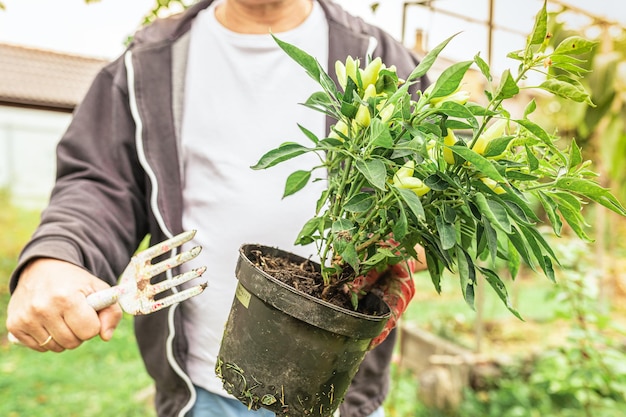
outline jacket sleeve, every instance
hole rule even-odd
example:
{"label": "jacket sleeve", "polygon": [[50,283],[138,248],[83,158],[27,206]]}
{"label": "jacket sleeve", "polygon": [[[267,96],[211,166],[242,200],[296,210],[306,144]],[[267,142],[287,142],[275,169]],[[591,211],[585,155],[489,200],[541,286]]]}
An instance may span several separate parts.
{"label": "jacket sleeve", "polygon": [[48,257],[67,261],[82,267],[113,285],[146,231],[145,176],[139,169],[134,142],[134,124],[129,110],[123,61],[119,59],[100,71],[74,115],[72,121],[57,147],[57,170],[56,181],[47,208],[43,211],[40,224],[20,255],[18,265],[11,278],[9,290],[14,291],[20,273],[27,262],[35,258]]}

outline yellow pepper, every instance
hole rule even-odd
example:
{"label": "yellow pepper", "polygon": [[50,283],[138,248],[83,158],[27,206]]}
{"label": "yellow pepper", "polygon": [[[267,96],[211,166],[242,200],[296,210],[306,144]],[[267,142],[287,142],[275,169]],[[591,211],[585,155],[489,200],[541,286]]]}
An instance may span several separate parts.
{"label": "yellow pepper", "polygon": [[336,132],[339,132],[347,137],[348,133],[348,127],[344,121],[340,120],[336,123],[336,124],[332,126],[331,131],[328,138],[332,138],[340,140],[342,142],[344,142],[344,138]]}
{"label": "yellow pepper", "polygon": [[[367,105],[361,104],[358,109],[355,118],[356,123],[361,127],[367,127],[371,124],[371,119],[369,109]],[[363,101],[367,102],[367,100],[375,96],[376,94],[375,86],[373,84],[369,84],[365,90],[363,98]]]}
{"label": "yellow pepper", "polygon": [[443,155],[444,159],[448,164],[452,165],[455,163],[454,152],[448,147],[455,145],[457,141],[457,139],[452,129],[447,129],[447,134],[444,138],[444,142]]}
{"label": "yellow pepper", "polygon": [[[440,97],[433,98],[428,101],[435,108],[439,108],[446,102],[454,102],[463,105],[469,100],[470,94],[468,91],[462,90],[460,84],[459,87],[452,93],[448,95]],[[424,93],[427,98],[435,85],[431,85]]]}
{"label": "yellow pepper", "polygon": [[480,178],[480,180],[492,190],[497,194],[502,194],[506,192],[496,181],[490,178],[484,177]]}
{"label": "yellow pepper", "polygon": [[375,85],[376,81],[377,81],[380,70],[382,67],[382,61],[380,57],[373,60],[368,64],[364,70],[361,70],[361,79],[363,84],[363,88],[366,88],[371,85]]}
{"label": "yellow pepper", "polygon": [[393,183],[397,188],[408,189],[414,192],[418,196],[420,197],[429,192],[431,189],[423,183],[423,181],[418,178],[412,176],[414,171],[415,162],[411,160],[406,162],[394,175],[393,179]]}
{"label": "yellow pepper", "polygon": [[379,111],[378,115],[380,119],[385,123],[389,121],[393,115],[395,111],[395,106],[393,105],[387,104],[386,101],[383,101],[378,104],[377,108]]}
{"label": "yellow pepper", "polygon": [[347,56],[345,65],[340,61],[336,61],[335,66],[335,70],[339,84],[345,90],[347,83],[348,76],[352,79],[356,84],[357,80],[356,74],[360,64],[360,62],[358,59],[354,60],[351,56]]}
{"label": "yellow pepper", "polygon": [[483,155],[488,145],[492,140],[502,137],[505,131],[507,124],[507,119],[499,119],[484,131],[479,137],[472,148],[477,154]]}

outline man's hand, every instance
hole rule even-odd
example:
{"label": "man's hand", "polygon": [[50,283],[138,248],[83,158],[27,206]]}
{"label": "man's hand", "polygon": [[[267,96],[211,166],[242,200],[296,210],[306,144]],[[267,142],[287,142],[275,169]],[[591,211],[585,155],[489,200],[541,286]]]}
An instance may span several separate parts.
{"label": "man's hand", "polygon": [[350,290],[357,293],[366,292],[376,292],[387,303],[391,311],[391,316],[380,335],[373,339],[370,345],[370,349],[372,349],[384,341],[408,306],[415,293],[415,288],[413,280],[413,273],[427,269],[425,261],[425,254],[423,248],[415,247],[418,254],[418,259],[412,259],[405,263],[401,263],[391,266],[382,272],[378,272],[375,270],[370,271],[367,275],[356,278],[350,285]]}
{"label": "man's hand", "polygon": [[108,288],[108,284],[81,268],[70,263],[54,259],[42,258],[30,262],[21,273],[17,286],[8,304],[7,329],[22,343],[32,349],[42,352],[49,350],[57,352],[78,347],[83,342],[98,335],[105,341],[109,340],[122,317],[122,309],[116,304],[97,312],[87,303],[86,298],[91,293]]}

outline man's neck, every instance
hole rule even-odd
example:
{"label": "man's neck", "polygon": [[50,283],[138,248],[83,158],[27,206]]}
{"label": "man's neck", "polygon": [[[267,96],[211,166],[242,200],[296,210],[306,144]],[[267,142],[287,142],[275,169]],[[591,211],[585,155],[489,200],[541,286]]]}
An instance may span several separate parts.
{"label": "man's neck", "polygon": [[256,34],[279,33],[293,29],[301,24],[311,12],[314,0],[224,0],[217,8],[215,13],[218,21],[229,30],[240,33]]}

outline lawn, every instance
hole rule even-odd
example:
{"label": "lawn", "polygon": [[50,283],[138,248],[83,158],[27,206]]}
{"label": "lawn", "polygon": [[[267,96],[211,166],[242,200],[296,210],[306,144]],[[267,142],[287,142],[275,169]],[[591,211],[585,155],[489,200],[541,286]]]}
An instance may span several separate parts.
{"label": "lawn", "polygon": [[8,298],[8,280],[20,250],[37,225],[39,212],[11,209],[6,195],[0,193],[0,231],[0,317],[0,416],[7,417],[59,416],[72,417],[96,417],[109,416],[146,417],[155,415],[152,405],[152,383],[143,366],[134,339],[131,316],[125,316],[111,341],[106,343],[98,339],[91,340],[77,349],[59,354],[48,352],[44,354],[7,343],[5,326]]}

